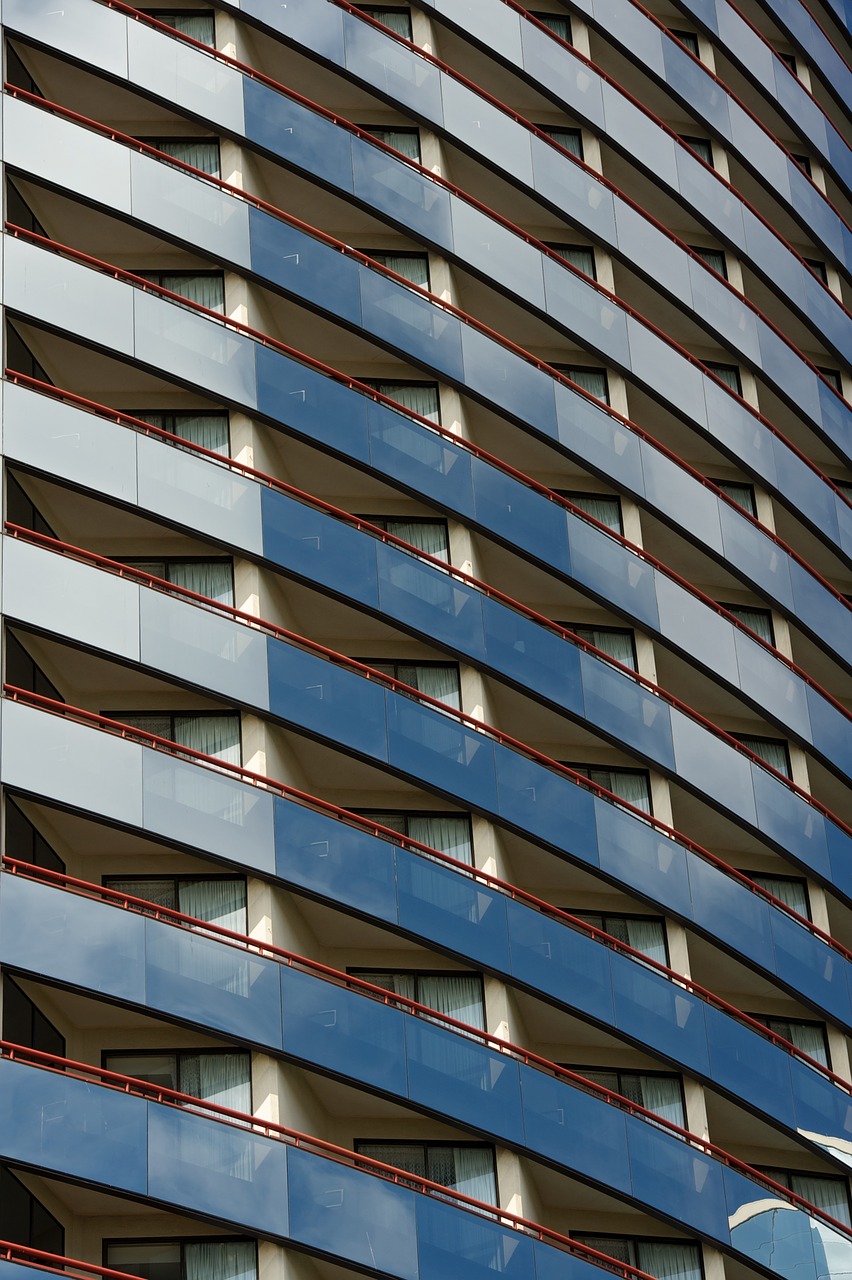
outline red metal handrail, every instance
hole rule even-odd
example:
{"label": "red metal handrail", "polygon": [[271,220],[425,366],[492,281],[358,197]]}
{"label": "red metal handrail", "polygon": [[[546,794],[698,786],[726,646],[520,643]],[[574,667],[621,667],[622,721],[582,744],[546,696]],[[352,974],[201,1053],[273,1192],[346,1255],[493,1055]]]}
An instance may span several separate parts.
{"label": "red metal handrail", "polygon": [[67,1275],[69,1268],[103,1280],[142,1280],[133,1273],[122,1272],[105,1266],[93,1264],[6,1240],[0,1240],[0,1259],[25,1265],[55,1274]]}
{"label": "red metal handrail", "polygon": [[[588,1092],[602,1101],[654,1125],[693,1148],[769,1189],[852,1238],[852,1228],[836,1220],[823,1210],[721,1148],[610,1089],[537,1054],[410,999],[351,975],[271,944],[267,944],[140,899],[27,864],[4,856],[2,860],[12,873],[38,881],[63,882],[63,887],[82,896],[102,897],[116,907],[151,914],[161,922],[220,936],[224,944],[270,956],[276,963],[308,973],[386,1005],[396,1007],[408,1015],[432,1023],[440,1023],[507,1056]],[[215,1118],[233,1119],[256,1126],[256,1117],[126,1075],[0,1040],[0,1055],[11,1057],[32,1053],[39,1065],[47,1064],[95,1076],[98,1082],[128,1092],[139,1092],[155,1100],[184,1106],[189,1102],[195,1110],[208,1109]]]}
{"label": "red metal handrail", "polygon": [[[575,771],[507,733],[377,669],[276,624],[131,566],[7,521],[3,527],[12,536],[74,558],[220,613],[234,621],[257,629],[385,686],[468,727],[556,772],[570,776],[572,780],[623,807],[655,825],[666,835],[689,847],[703,858],[712,859],[714,855],[679,832]],[[765,768],[801,798],[851,835],[852,831],[838,816],[763,758],[684,703],[591,645],[585,645],[588,650],[678,709],[756,764]],[[564,631],[564,639],[582,645],[586,644],[569,631]]]}
{"label": "red metal handrail", "polygon": [[[438,559],[364,520],[254,468],[165,431],[130,415],[6,367],[4,375],[14,383],[73,404],[116,423],[180,446],[289,495],[394,545],[484,592],[564,638],[570,638],[573,634],[552,620],[465,572]],[[807,673],[731,613],[651,555],[572,503],[566,498],[513,468],[485,450],[424,419],[423,423],[471,453],[618,541],[624,548],[650,564],[720,616],[753,639],[845,716],[852,720],[852,712]],[[654,690],[659,687],[608,655],[602,655],[611,663]],[[577,636],[576,642],[596,653],[600,652]]]}
{"label": "red metal handrail", "polygon": [[[22,238],[60,256],[79,262],[123,282],[171,301],[280,352],[329,378],[397,411],[433,431],[460,443],[459,437],[358,379],[345,374],[274,337],[154,283],[144,277],[6,221],[3,229],[15,238]],[[852,611],[852,602],[826,579],[798,553],[705,478],[618,412],[607,407],[553,367],[530,356],[529,361],[540,370],[582,395],[600,409],[669,458],[681,469],[718,494],[741,516],[756,527],[802,567],[826,590],[847,609]],[[667,569],[668,576],[675,578],[674,570]],[[834,483],[823,477],[831,488],[835,489]],[[597,523],[609,533],[608,527]]]}
{"label": "red metal handrail", "polygon": [[[787,1040],[706,988],[580,919],[494,876],[356,813],[266,776],[182,745],[137,727],[7,684],[3,684],[3,695],[17,702],[100,729],[182,759],[186,759],[215,771],[227,773],[250,786],[266,790],[403,848],[409,852],[445,863],[470,879],[477,880],[515,900],[526,902],[541,912],[599,940],[661,974],[674,983],[736,1019],[800,1060],[852,1095],[852,1085]],[[750,884],[738,871],[736,877]]]}

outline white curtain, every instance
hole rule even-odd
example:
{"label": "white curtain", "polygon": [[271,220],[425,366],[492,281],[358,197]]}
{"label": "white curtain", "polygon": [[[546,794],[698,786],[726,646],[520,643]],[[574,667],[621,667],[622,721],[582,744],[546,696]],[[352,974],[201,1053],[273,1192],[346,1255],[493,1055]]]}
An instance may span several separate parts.
{"label": "white curtain", "polygon": [[412,1000],[416,1000],[416,976],[412,973],[396,973],[384,971],[359,971],[352,974],[365,981],[382,988],[396,995]]}
{"label": "white curtain", "polygon": [[675,1242],[645,1241],[639,1240],[637,1244],[638,1267],[663,1280],[701,1280],[702,1273],[699,1246],[692,1244]]}
{"label": "white curtain", "polygon": [[790,774],[789,758],[786,743],[780,739],[770,739],[745,735],[737,735],[738,739],[742,745],[749,749],[761,759],[789,778]]}
{"label": "white curtain", "polygon": [[624,769],[605,769],[593,767],[589,769],[589,776],[591,780],[606,788],[622,799],[647,813],[651,813],[650,785],[647,772]]}
{"label": "white curtain", "polygon": [[712,148],[710,140],[705,138],[689,135],[681,135],[681,140],[706,163],[712,166],[713,162],[712,157]]}
{"label": "white curtain", "polygon": [[176,741],[182,745],[232,764],[241,764],[240,716],[232,714],[176,714],[174,718]]}
{"label": "white curtain", "polygon": [[415,129],[375,129],[370,131],[375,138],[398,151],[406,157],[419,163],[421,158],[419,132]]}
{"label": "white curtain", "polygon": [[594,628],[569,625],[569,629],[588,643],[593,645],[617,661],[628,667],[635,668],[636,664],[633,635],[631,632],[607,628]]}
{"label": "white curtain", "polygon": [[[447,1149],[454,1166],[454,1181],[447,1184],[462,1193],[491,1205],[495,1204],[497,1200],[493,1153],[492,1147],[457,1146]],[[430,1166],[440,1149],[435,1148],[431,1154]]]}
{"label": "white curtain", "polygon": [[256,1246],[254,1242],[211,1241],[188,1243],[184,1246],[184,1256],[186,1280],[256,1280]]}
{"label": "white curtain", "polygon": [[443,974],[439,975],[417,975],[417,1000],[431,1009],[457,1019],[479,1030],[484,1030],[484,1015],[481,980],[474,975]]}
{"label": "white curtain", "polygon": [[753,881],[801,915],[810,918],[809,906],[806,882],[795,878],[765,876],[752,873],[750,877]]}
{"label": "white curtain", "polygon": [[738,606],[724,605],[731,614],[761,638],[771,645],[774,645],[774,636],[770,611],[762,609],[754,609]]}
{"label": "white curtain", "polygon": [[109,717],[134,727],[167,739],[171,739],[173,726],[171,716],[163,713],[137,713],[121,711],[108,711],[103,714]]}
{"label": "white curtain", "polygon": [[177,294],[181,297],[204,306],[211,310],[224,314],[224,276],[220,273],[191,274],[187,273],[161,273],[159,280],[163,288]]}
{"label": "white curtain", "polygon": [[662,964],[667,964],[667,958],[664,926],[662,921],[637,919],[628,918],[626,922],[627,928],[627,941],[629,945],[646,956]]}
{"label": "white curtain", "polygon": [[378,382],[374,384],[379,392],[393,400],[405,408],[415,412],[433,422],[440,424],[440,417],[438,387],[433,383],[412,383]]}
{"label": "white curtain", "polygon": [[373,6],[361,6],[365,12],[373,18],[399,35],[409,40],[412,40],[412,31],[410,13],[406,10],[381,8]]}
{"label": "white curtain", "polygon": [[562,39],[571,44],[571,25],[569,16],[564,17],[543,13],[535,13],[535,17],[545,26]]}
{"label": "white curtain", "polygon": [[560,257],[592,279],[596,279],[596,272],[594,252],[591,248],[583,246],[564,244],[552,244],[551,249]]}
{"label": "white curtain", "polygon": [[795,1173],[790,1175],[790,1189],[837,1220],[848,1226],[852,1225],[850,1218],[849,1198],[846,1179]]}
{"label": "white curtain", "polygon": [[823,1029],[821,1025],[796,1022],[780,1019],[771,1018],[766,1020],[769,1029],[791,1042],[797,1048],[825,1067],[829,1066]]}
{"label": "white curtain", "polygon": [[181,1091],[211,1103],[249,1114],[251,1110],[250,1054],[242,1052],[223,1052],[219,1053],[182,1054],[180,1064]]}
{"label": "white curtain", "polygon": [[157,12],[155,15],[158,20],[166,25],[171,26],[177,31],[211,47],[215,47],[215,31],[213,14],[201,14],[195,15]]}
{"label": "white curtain", "polygon": [[581,130],[544,127],[542,131],[555,142],[571,154],[579,159],[583,160],[583,150]]}
{"label": "white curtain", "polygon": [[178,561],[168,564],[168,573],[169,581],[212,600],[229,605],[233,605],[233,569],[231,560],[220,560],[200,561]]}
{"label": "white curtain", "polygon": [[737,394],[741,394],[741,381],[738,367],[711,361],[704,361],[705,365],[726,385]]}
{"label": "white curtain", "polygon": [[753,516],[757,515],[754,490],[751,485],[717,480],[713,481],[731,500],[748,513]]}
{"label": "white curtain", "polygon": [[618,497],[585,493],[567,492],[563,495],[575,506],[601,523],[606,527],[620,534],[622,530],[622,522],[620,501]]}
{"label": "white curtain", "polygon": [[470,823],[468,817],[458,817],[451,815],[410,816],[408,824],[408,834],[411,838],[472,866],[473,861]]}
{"label": "white curtain", "polygon": [[368,249],[369,256],[414,284],[428,288],[429,280],[428,257],[424,254],[402,253],[397,254],[377,252]]}
{"label": "white curtain", "polygon": [[441,521],[419,521],[385,520],[384,526],[388,532],[429,555],[448,563],[449,559],[448,534],[446,522]]}
{"label": "white curtain", "polygon": [[174,910],[178,909],[174,879],[130,878],[108,877],[105,882],[105,886],[120,893],[139,898],[154,905]]}
{"label": "white curtain", "polygon": [[197,919],[240,933],[245,933],[247,928],[246,899],[246,884],[242,878],[214,878],[210,879],[181,879],[178,883],[179,908],[181,912]]}
{"label": "white curtain", "polygon": [[182,438],[210,450],[227,456],[229,452],[229,422],[227,413],[181,413],[174,415],[173,426],[166,428]]}
{"label": "white curtain", "polygon": [[460,709],[459,671],[456,665],[443,665],[437,666],[414,664],[398,664],[397,669],[400,680],[413,686],[421,692],[446,704],[457,710]]}
{"label": "white curtain", "polygon": [[[724,252],[717,250],[694,246],[690,246],[697,255],[712,269],[727,280],[726,262]],[[689,33],[681,32],[677,37],[682,43],[686,44],[685,36]],[[697,39],[694,48],[687,46],[698,57]]]}
{"label": "white curtain", "polygon": [[639,1074],[635,1077],[639,1087],[638,1101],[646,1108],[662,1118],[682,1127],[685,1121],[680,1080],[676,1077],[671,1077]]}
{"label": "white curtain", "polygon": [[565,366],[554,366],[568,378],[597,399],[609,404],[608,380],[606,371],[592,368]]}
{"label": "white curtain", "polygon": [[197,138],[156,138],[153,143],[157,149],[172,157],[205,173],[216,177],[220,177],[220,157],[218,140]]}

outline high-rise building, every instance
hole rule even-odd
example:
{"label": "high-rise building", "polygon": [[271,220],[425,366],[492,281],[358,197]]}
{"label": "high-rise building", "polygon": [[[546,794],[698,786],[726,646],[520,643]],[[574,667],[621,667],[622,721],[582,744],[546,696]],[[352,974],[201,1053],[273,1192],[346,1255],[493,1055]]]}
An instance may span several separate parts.
{"label": "high-rise building", "polygon": [[599,1280],[606,1273],[671,1280],[850,1280],[852,829],[849,825],[852,495],[852,77],[847,9],[828,0],[424,0],[380,6],[325,0],[152,0],[4,0],[3,193],[2,870],[0,874],[0,1280],[51,1270],[175,1280],[455,1280]]}

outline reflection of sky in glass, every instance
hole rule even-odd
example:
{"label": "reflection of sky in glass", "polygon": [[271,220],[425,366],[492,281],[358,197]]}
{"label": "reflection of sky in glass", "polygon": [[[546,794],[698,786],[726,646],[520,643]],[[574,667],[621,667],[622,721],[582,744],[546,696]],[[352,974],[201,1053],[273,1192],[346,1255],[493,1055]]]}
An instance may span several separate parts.
{"label": "reflection of sky in glass", "polygon": [[729,1218],[732,1246],[755,1261],[791,1280],[842,1280],[852,1275],[852,1240],[786,1202],[771,1197],[765,1197],[740,1206]]}
{"label": "reflection of sky in glass", "polygon": [[798,1131],[802,1136],[820,1146],[838,1160],[852,1168],[852,1141],[799,1129]]}

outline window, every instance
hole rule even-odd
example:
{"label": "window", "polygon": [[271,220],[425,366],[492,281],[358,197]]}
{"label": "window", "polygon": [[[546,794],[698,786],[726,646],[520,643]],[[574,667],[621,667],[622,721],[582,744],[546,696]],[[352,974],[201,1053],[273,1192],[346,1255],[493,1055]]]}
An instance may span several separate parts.
{"label": "window", "polygon": [[246,885],[245,878],[232,876],[167,877],[151,876],[103,876],[103,886],[128,895],[140,898],[157,906],[177,911],[196,919],[243,934],[247,932]]}
{"label": "window", "polygon": [[450,706],[456,710],[460,710],[460,694],[459,671],[457,664],[391,662],[364,658],[359,660],[389,676],[413,687],[424,694]]}
{"label": "window", "polygon": [[785,740],[752,735],[734,734],[733,737],[762,760],[789,778],[791,778],[791,772],[788,748]]}
{"label": "window", "polygon": [[6,337],[6,357],[9,367],[34,379],[53,385],[53,382],[42,365],[36,358],[30,348],[23,340],[13,325],[8,323]]}
{"label": "window", "polygon": [[820,280],[823,284],[827,286],[828,282],[827,268],[825,262],[821,260],[805,259],[806,264]]}
{"label": "window", "polygon": [[532,11],[531,16],[535,18],[557,36],[568,43],[573,43],[572,39],[571,18],[567,15],[563,16],[544,12]]}
{"label": "window", "polygon": [[644,1073],[586,1066],[582,1064],[561,1064],[589,1080],[625,1097],[661,1117],[681,1127],[685,1126],[685,1119],[682,1082],[679,1076],[667,1073]]}
{"label": "window", "polygon": [[175,159],[204,173],[217,178],[221,176],[219,140],[214,138],[194,137],[162,137],[157,136],[140,138],[139,140]]}
{"label": "window", "polygon": [[774,647],[774,632],[771,611],[765,609],[724,603],[720,606],[727,610],[739,621],[766,642]]}
{"label": "window", "polygon": [[56,533],[43,517],[17,479],[7,471],[6,482],[6,518],[10,522],[48,537],[55,537]]}
{"label": "window", "polygon": [[690,246],[693,252],[706,263],[709,267],[726,280],[728,279],[725,254],[720,250],[698,246]]}
{"label": "window", "polygon": [[699,57],[699,48],[698,37],[696,33],[680,29],[671,29],[669,34],[677,40],[692,54],[697,58]]}
{"label": "window", "polygon": [[396,127],[388,128],[369,125],[365,125],[360,127],[381,142],[397,151],[410,160],[420,163],[421,158],[419,130],[415,128]]}
{"label": "window", "polygon": [[214,452],[228,456],[230,451],[229,430],[229,414],[225,411],[206,412],[198,411],[168,411],[126,410],[129,414],[157,428]]}
{"label": "window", "polygon": [[8,683],[28,690],[41,696],[60,702],[65,701],[60,692],[13,634],[7,630],[6,635],[6,647],[5,678]]}
{"label": "window", "polygon": [[493,1147],[485,1144],[463,1144],[357,1140],[354,1145],[356,1152],[402,1169],[406,1172],[422,1177],[491,1205],[497,1202],[496,1171]]}
{"label": "window", "polygon": [[604,1235],[600,1236],[572,1233],[572,1238],[614,1258],[638,1268],[662,1280],[702,1280],[701,1249],[697,1244],[679,1240],[657,1240]]}
{"label": "window", "polygon": [[450,813],[404,813],[397,811],[370,811],[360,811],[363,818],[382,825],[462,862],[473,865],[473,855],[471,825],[469,816]]}
{"label": "window", "polygon": [[232,606],[234,601],[232,560],[226,559],[176,559],[152,560],[131,558],[123,561],[128,565],[220,603]]}
{"label": "window", "polygon": [[583,640],[599,649],[623,665],[636,669],[637,664],[633,630],[606,627],[598,628],[571,622],[558,623]]}
{"label": "window", "polygon": [[817,1022],[786,1019],[752,1012],[749,1016],[792,1044],[798,1049],[825,1067],[830,1067],[827,1038],[824,1024]]}
{"label": "window", "polygon": [[597,399],[609,404],[608,378],[606,370],[595,367],[554,364],[553,368],[568,378]]}
{"label": "window", "polygon": [[41,1011],[9,975],[5,974],[3,980],[2,1033],[5,1040],[61,1057],[65,1057],[66,1047],[65,1039],[58,1029]]}
{"label": "window", "polygon": [[215,48],[215,25],[213,12],[206,12],[197,10],[173,11],[145,10],[156,20],[197,41]]}
{"label": "window", "polygon": [[394,401],[402,407],[440,425],[440,408],[438,387],[436,383],[416,382],[383,381],[365,378],[359,380],[365,385]]}
{"label": "window", "polygon": [[741,382],[739,368],[736,366],[709,360],[702,361],[706,368],[716,375],[722,382],[738,395],[742,394]]}
{"label": "window", "polygon": [[590,246],[571,244],[552,243],[547,246],[556,254],[578,270],[593,279],[597,280],[594,251]]}
{"label": "window", "polygon": [[538,125],[537,128],[559,146],[576,158],[583,161],[584,155],[581,129],[557,127],[546,125]]}
{"label": "window", "polygon": [[667,966],[668,958],[665,925],[660,917],[592,912],[567,908],[569,913],[631,947],[649,958]]}
{"label": "window", "polygon": [[850,1215],[849,1188],[847,1178],[813,1174],[806,1172],[796,1172],[780,1168],[756,1166],[759,1172],[763,1173],[795,1194],[799,1195],[813,1205],[823,1210],[837,1220],[848,1226],[852,1226]]}
{"label": "window", "polygon": [[47,232],[15,185],[10,180],[7,184],[7,220],[17,226],[36,234],[47,238]]}
{"label": "window", "polygon": [[649,776],[646,770],[618,767],[608,768],[566,761],[565,765],[588,779],[612,792],[635,807],[643,810],[648,814],[652,813]]}
{"label": "window", "polygon": [[757,514],[754,487],[749,484],[711,478],[711,483],[721,490],[738,506],[756,519]]}
{"label": "window", "polygon": [[569,490],[556,490],[559,494],[581,510],[614,532],[623,535],[623,528],[620,499],[615,496]]}
{"label": "window", "polygon": [[160,272],[141,271],[133,273],[152,283],[177,295],[186,300],[203,306],[220,314],[224,314],[225,308],[224,285],[224,276],[222,272]]}
{"label": "window", "polygon": [[841,374],[839,370],[833,368],[819,367],[819,372],[838,394],[843,395]]}
{"label": "window", "polygon": [[63,1256],[65,1250],[64,1229],[61,1224],[19,1180],[9,1169],[0,1166],[0,1239]]}
{"label": "window", "polygon": [[795,162],[804,172],[810,179],[812,176],[812,168],[810,158],[803,154],[791,154],[791,157]]}
{"label": "window", "polygon": [[793,75],[797,75],[797,61],[794,54],[786,52],[781,52],[776,50],[776,55],[779,59]]}
{"label": "window", "polygon": [[253,1240],[227,1240],[220,1237],[211,1237],[192,1241],[152,1240],[130,1241],[104,1241],[104,1264],[110,1268],[130,1273],[146,1280],[255,1280],[257,1273],[257,1246]]}
{"label": "window", "polygon": [[804,917],[811,919],[807,884],[805,880],[797,877],[779,876],[771,876],[756,872],[746,871],[748,878]]}
{"label": "window", "polygon": [[703,161],[708,165],[712,167],[713,162],[712,151],[712,145],[710,139],[700,137],[691,135],[680,135],[680,140],[690,149]]}
{"label": "window", "polygon": [[7,795],[5,818],[5,841],[4,845],[7,855],[29,863],[62,873],[66,870],[65,864],[55,851],[33,825],[10,796]]}
{"label": "window", "polygon": [[158,1050],[144,1051],[106,1051],[102,1056],[102,1066],[107,1070],[180,1092],[213,1104],[250,1114],[252,1110],[251,1081],[251,1058],[249,1052],[237,1051]]}
{"label": "window", "polygon": [[366,5],[360,5],[361,11],[378,22],[387,27],[396,34],[408,40],[412,40],[412,28],[410,12],[407,8]]}
{"label": "window", "polygon": [[347,971],[353,975],[384,989],[409,999],[481,1030],[485,1030],[483,984],[478,975],[460,973],[376,970],[354,968]]}
{"label": "window", "polygon": [[449,563],[449,553],[448,530],[446,521],[438,520],[399,519],[380,516],[366,515],[361,518],[423,552],[445,562]]}
{"label": "window", "polygon": [[414,252],[406,252],[382,251],[371,249],[363,249],[362,252],[380,264],[400,275],[414,284],[428,289],[430,285],[428,255]]}
{"label": "window", "polygon": [[234,713],[198,712],[141,712],[121,709],[101,712],[106,716],[226,762],[239,765],[241,760],[240,716]]}

